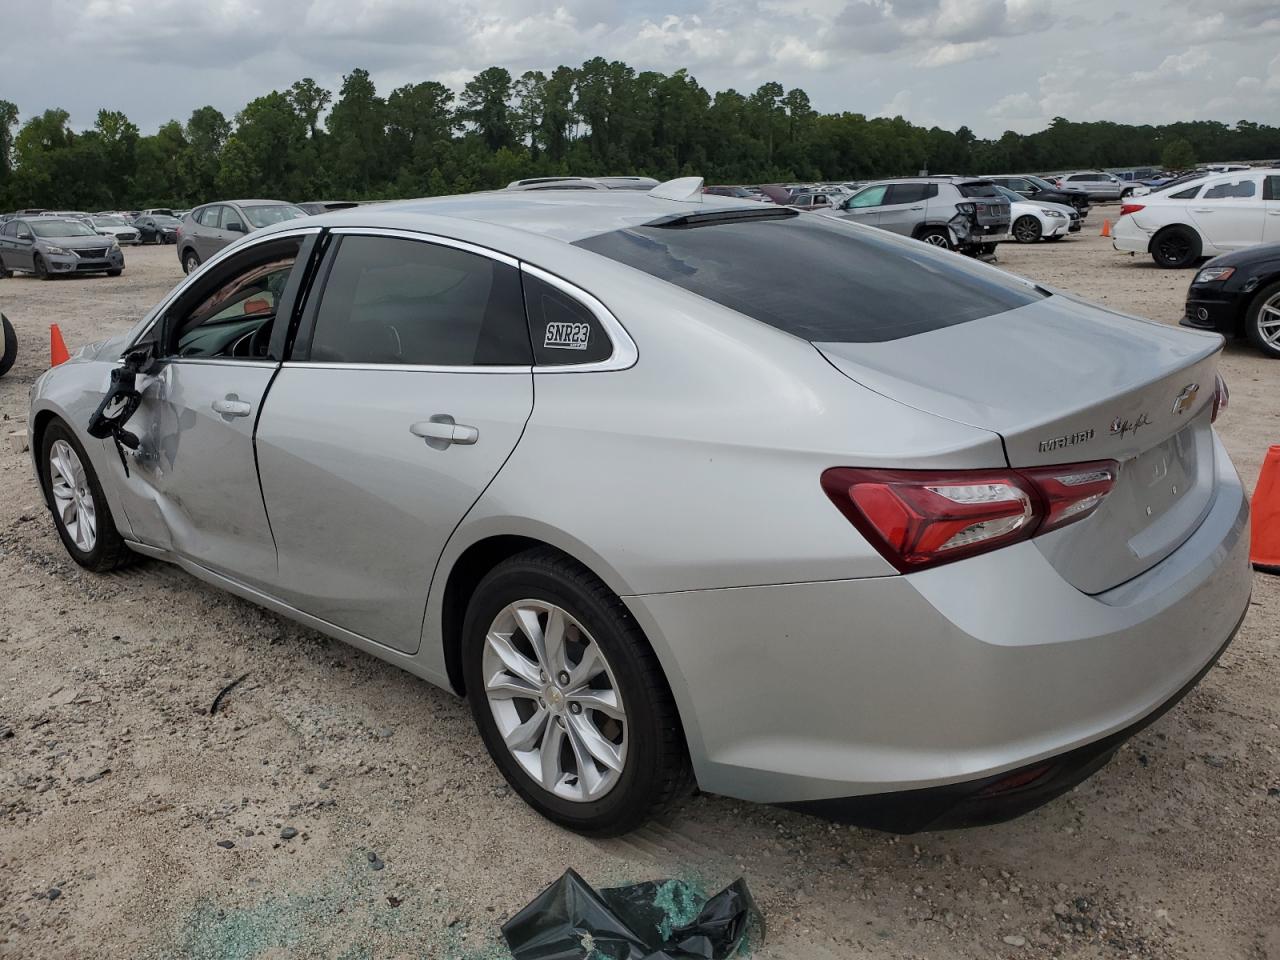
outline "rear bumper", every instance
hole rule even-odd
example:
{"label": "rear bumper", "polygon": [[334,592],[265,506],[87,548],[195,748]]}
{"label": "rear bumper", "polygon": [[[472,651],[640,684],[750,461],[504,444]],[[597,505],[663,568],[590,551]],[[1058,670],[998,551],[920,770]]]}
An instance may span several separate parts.
{"label": "rear bumper", "polygon": [[703,789],[755,801],[790,805],[959,785],[955,794],[972,794],[974,784],[1056,758],[1068,778],[1086,776],[1113,748],[1107,740],[1143,722],[1179,695],[1213,660],[1246,611],[1252,580],[1248,560],[1248,510],[1241,483],[1215,437],[1216,491],[1203,522],[1177,550],[1138,577],[1096,596],[1083,594],[1061,578],[1034,541],[911,575],[626,597],[661,659],[680,709],[698,782]]}
{"label": "rear bumper", "polygon": [[1243,621],[1243,614],[1227,639],[1198,673],[1183,687],[1151,713],[1122,730],[1058,756],[1028,764],[1015,770],[971,781],[915,790],[784,804],[787,808],[831,820],[903,835],[921,831],[988,825],[1013,819],[1059,797],[1105,766],[1124,743],[1165,714],[1190,693],[1230,645]]}
{"label": "rear bumper", "polygon": [[1118,251],[1135,253],[1140,252],[1144,253],[1149,252],[1150,242],[1154,232],[1145,230],[1136,223],[1132,215],[1124,215],[1117,220],[1112,229],[1113,248]]}

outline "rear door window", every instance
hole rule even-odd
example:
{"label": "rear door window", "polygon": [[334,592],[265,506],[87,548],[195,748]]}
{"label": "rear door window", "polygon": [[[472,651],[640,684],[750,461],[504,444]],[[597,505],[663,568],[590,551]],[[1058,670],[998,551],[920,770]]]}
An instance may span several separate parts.
{"label": "rear door window", "polygon": [[901,183],[890,185],[884,204],[896,204],[917,203],[937,195],[937,186],[929,183]]}
{"label": "rear door window", "polygon": [[914,241],[875,231],[863,231],[835,218],[802,215],[776,216],[713,222],[697,225],[647,225],[615,231],[577,241],[576,245],[637,269],[790,334],[815,342],[874,342],[898,339],[1014,309],[1047,296],[1031,285]]}
{"label": "rear door window", "polygon": [[1274,175],[1269,175],[1264,178],[1263,197],[1264,200],[1280,200],[1280,176]]}
{"label": "rear door window", "polygon": [[310,335],[309,360],[321,362],[445,366],[530,365],[531,352],[522,299],[520,273],[514,266],[474,253],[435,243],[392,237],[347,235],[340,238],[336,251],[330,252],[330,264]]}

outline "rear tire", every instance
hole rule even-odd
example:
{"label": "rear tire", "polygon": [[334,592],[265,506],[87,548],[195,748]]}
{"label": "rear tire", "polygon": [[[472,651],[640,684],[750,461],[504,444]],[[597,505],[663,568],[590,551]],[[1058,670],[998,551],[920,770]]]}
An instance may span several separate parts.
{"label": "rear tire", "polygon": [[1250,342],[1266,356],[1273,359],[1280,359],[1280,282],[1276,282],[1264,288],[1256,294],[1247,311],[1244,324],[1246,336]]}
{"label": "rear tire", "polygon": [[17,340],[15,331],[7,317],[0,313],[0,332],[2,330],[3,348],[0,352],[0,376],[4,375],[13,365],[16,359],[17,349]]}
{"label": "rear tire", "polygon": [[947,230],[939,228],[929,228],[924,230],[918,235],[917,239],[927,244],[949,250],[954,250],[954,245]]}
{"label": "rear tire", "polygon": [[1163,229],[1155,235],[1150,244],[1150,252],[1157,266],[1168,269],[1181,269],[1191,267],[1200,259],[1202,252],[1202,242],[1199,234],[1185,225],[1174,225]]}
{"label": "rear tire", "polygon": [[[70,556],[81,566],[95,572],[105,572],[130,564],[137,556],[126,546],[113,521],[108,503],[90,460],[74,432],[63,421],[55,420],[45,429],[40,446],[40,477],[59,537]],[[55,447],[60,444],[74,455],[63,460],[71,465],[67,472],[83,479],[78,483],[57,482],[51,460]],[[84,524],[86,502],[92,517],[92,538],[88,540],[78,527],[74,531],[68,524]],[[60,513],[58,491],[68,492],[67,503]]]}
{"label": "rear tire", "polygon": [[1037,243],[1042,237],[1043,231],[1039,220],[1034,216],[1028,214],[1020,217],[1014,221],[1011,232],[1016,240],[1020,243]]}
{"label": "rear tire", "polygon": [[190,249],[185,251],[182,257],[182,263],[184,274],[189,275],[200,266],[200,260],[195,251]]}
{"label": "rear tire", "polygon": [[[570,558],[549,548],[537,548],[517,555],[499,564],[480,582],[471,598],[463,624],[462,649],[464,679],[472,711],[490,756],[513,789],[542,816],[568,829],[595,837],[623,834],[669,809],[687,794],[691,780],[686,747],[674,700],[656,657],[626,606],[602,581]],[[583,693],[610,698],[620,717],[575,702]],[[541,636],[554,614],[563,625],[560,644],[543,643]],[[594,760],[600,748],[621,753],[620,770]],[[538,643],[521,626],[532,614]],[[604,667],[574,676],[601,660]],[[580,756],[592,767],[585,773]],[[522,746],[507,746],[515,738]]]}

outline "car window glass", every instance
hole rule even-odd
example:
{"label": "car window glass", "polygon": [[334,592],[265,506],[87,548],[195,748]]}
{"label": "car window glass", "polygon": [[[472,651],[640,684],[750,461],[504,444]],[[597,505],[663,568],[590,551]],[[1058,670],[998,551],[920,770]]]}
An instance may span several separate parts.
{"label": "car window glass", "polygon": [[1081,175],[1072,175],[1067,179],[1072,182],[1086,181],[1090,181],[1095,178],[1091,175],[1079,174]]}
{"label": "car window glass", "polygon": [[1203,195],[1202,200],[1251,198],[1256,196],[1257,190],[1256,182],[1252,179],[1239,179],[1220,183],[1208,186]]}
{"label": "car window glass", "polygon": [[312,331],[309,360],[327,362],[462,366],[485,365],[528,365],[532,360],[518,269],[483,256],[437,244],[390,237],[346,236],[341,239],[324,286]]}
{"label": "car window glass", "polygon": [[850,199],[848,206],[852,208],[857,208],[881,205],[888,189],[888,185],[880,185],[867,188]]}
{"label": "car window glass", "polygon": [[822,216],[799,216],[715,222],[692,229],[648,225],[619,230],[577,241],[575,245],[635,268],[771,326],[813,342],[874,342],[892,340],[1000,313],[1044,298],[1033,286],[914,241],[873,230],[860,230],[846,221]]}
{"label": "car window glass", "polygon": [[1280,200],[1280,176],[1276,175],[1269,175],[1264,178],[1264,189],[1263,198],[1266,200]]}
{"label": "car window glass", "polygon": [[219,228],[221,224],[222,214],[223,208],[219,205],[214,205],[204,209],[201,213],[198,221],[204,226],[212,228]]}
{"label": "car window glass", "polygon": [[301,245],[301,239],[291,239],[239,258],[206,280],[197,294],[198,301],[176,326],[168,353],[187,358],[263,359],[267,357],[272,323]]}
{"label": "car window glass", "polygon": [[1174,199],[1194,199],[1201,189],[1201,185],[1198,184],[1189,188],[1170,194],[1170,197]]}
{"label": "car window glass", "polygon": [[306,216],[306,211],[292,204],[275,204],[271,205],[250,205],[242,208],[244,217],[256,228],[262,228],[277,223]]}
{"label": "car window glass", "polygon": [[884,201],[886,205],[913,203],[921,202],[929,196],[929,188],[932,184],[918,183],[901,183],[891,185]]}
{"label": "car window glass", "polygon": [[592,363],[607,360],[613,353],[612,342],[597,317],[586,307],[574,298],[535,276],[526,273],[523,277],[524,296],[535,363],[540,366]]}
{"label": "car window glass", "polygon": [[17,231],[17,221],[10,221],[9,223],[5,224],[2,233],[6,236],[15,236]]}
{"label": "car window glass", "polygon": [[967,198],[988,198],[999,199],[1000,195],[994,184],[986,181],[959,184],[958,189],[961,195]]}
{"label": "car window glass", "polygon": [[225,231],[236,229],[235,225],[239,225],[241,232],[247,232],[241,213],[234,207],[224,205],[220,208],[222,213],[221,220],[221,229]]}

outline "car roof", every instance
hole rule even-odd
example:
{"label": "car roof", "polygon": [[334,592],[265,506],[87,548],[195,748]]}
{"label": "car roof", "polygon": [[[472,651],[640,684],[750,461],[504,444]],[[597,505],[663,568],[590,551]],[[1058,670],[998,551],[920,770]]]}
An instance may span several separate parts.
{"label": "car roof", "polygon": [[[308,218],[313,222],[328,226],[401,227],[407,229],[429,229],[431,219],[446,218],[484,223],[572,243],[592,236],[649,223],[661,217],[710,210],[742,210],[757,213],[762,209],[759,202],[699,193],[694,201],[667,200],[639,191],[497,191],[389,202],[336,211]],[[276,228],[284,230],[300,221],[285,221]]]}

